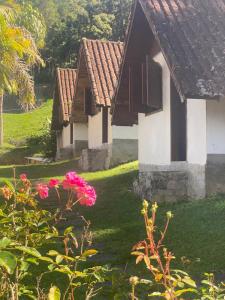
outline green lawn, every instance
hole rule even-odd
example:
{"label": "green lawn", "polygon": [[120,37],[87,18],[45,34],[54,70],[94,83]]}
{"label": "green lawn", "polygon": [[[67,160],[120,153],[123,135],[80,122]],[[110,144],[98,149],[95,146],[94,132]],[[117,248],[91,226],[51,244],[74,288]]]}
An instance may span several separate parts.
{"label": "green lawn", "polygon": [[41,135],[43,127],[47,120],[47,119],[51,119],[52,107],[52,100],[48,100],[40,107],[30,112],[26,113],[11,114],[5,113],[4,116],[4,146],[0,148],[0,164],[7,164],[16,163],[14,164],[22,163],[25,156],[29,156],[35,154],[36,151],[38,151],[38,147],[28,147],[26,144],[26,138],[36,135]]}
{"label": "green lawn", "polygon": [[[98,199],[96,205],[92,208],[83,208],[79,210],[86,218],[91,220],[94,237],[95,246],[101,251],[96,260],[106,263],[109,263],[123,267],[127,264],[127,268],[133,274],[140,272],[141,268],[135,269],[134,258],[130,256],[131,249],[134,244],[144,237],[144,228],[142,218],[140,214],[141,204],[140,199],[132,193],[132,183],[137,174],[137,162],[123,165],[110,170],[93,173],[83,173],[82,175],[96,187],[98,195]],[[177,258],[177,266],[183,268],[181,262],[181,257],[185,256],[191,259],[192,263],[187,268],[193,275],[198,276],[204,272],[214,272],[220,276],[224,274],[225,266],[225,198],[219,196],[208,200],[168,204],[161,204],[158,216],[158,223],[160,228],[165,218],[166,211],[172,210],[174,214],[169,230],[166,242],[166,246],[174,252]],[[46,180],[52,176],[62,177],[65,172],[75,168],[75,162],[62,162],[44,166],[22,166],[17,168],[17,173],[26,172],[31,179],[38,179],[42,178]],[[9,167],[0,167],[0,178],[5,177],[11,179],[13,170]]]}

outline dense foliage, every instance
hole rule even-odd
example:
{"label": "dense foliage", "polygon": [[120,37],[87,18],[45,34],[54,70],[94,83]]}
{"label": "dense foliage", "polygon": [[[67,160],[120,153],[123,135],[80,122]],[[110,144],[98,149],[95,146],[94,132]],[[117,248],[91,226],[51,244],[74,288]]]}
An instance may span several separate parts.
{"label": "dense foliage", "polygon": [[38,81],[49,81],[53,73],[56,66],[74,66],[76,62],[79,50],[80,41],[82,37],[98,39],[123,40],[125,35],[126,28],[132,0],[116,0],[112,1],[108,0],[68,0],[64,1],[54,0],[47,1],[41,0],[26,0],[22,3],[30,3],[42,13],[47,27],[46,44],[42,51],[42,54],[47,64],[47,68],[38,77]]}

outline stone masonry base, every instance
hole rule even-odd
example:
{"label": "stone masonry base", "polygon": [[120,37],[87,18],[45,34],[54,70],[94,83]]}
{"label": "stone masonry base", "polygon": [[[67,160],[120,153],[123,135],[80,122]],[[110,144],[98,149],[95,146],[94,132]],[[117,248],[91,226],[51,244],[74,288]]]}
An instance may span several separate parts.
{"label": "stone masonry base", "polygon": [[204,198],[206,194],[205,177],[205,166],[197,165],[191,165],[185,162],[175,162],[168,166],[140,165],[139,177],[134,183],[134,190],[139,196],[148,200],[155,201],[159,202],[185,200],[189,198],[196,199]]}
{"label": "stone masonry base", "polygon": [[214,194],[221,193],[225,194],[225,154],[213,154],[207,156],[207,164],[205,165],[189,164],[185,162],[175,162],[170,165],[166,166],[140,165],[139,175],[138,179],[134,182],[134,191],[143,198],[154,201],[174,201],[186,199],[201,199]]}

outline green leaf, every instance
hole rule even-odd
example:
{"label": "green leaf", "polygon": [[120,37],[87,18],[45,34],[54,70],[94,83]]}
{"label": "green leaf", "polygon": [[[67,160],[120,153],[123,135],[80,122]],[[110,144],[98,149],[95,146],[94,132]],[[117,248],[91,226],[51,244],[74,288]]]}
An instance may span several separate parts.
{"label": "green leaf", "polygon": [[61,294],[59,288],[55,286],[51,287],[51,288],[48,295],[48,300],[60,300],[61,296]]}
{"label": "green leaf", "polygon": [[39,260],[51,263],[55,263],[54,262],[51,258],[42,256],[42,257],[39,258]]}
{"label": "green leaf", "polygon": [[63,261],[64,257],[61,255],[57,255],[56,258],[56,263],[59,264]]}
{"label": "green leaf", "polygon": [[148,295],[150,297],[163,297],[163,295],[159,292],[154,292]]}
{"label": "green leaf", "polygon": [[50,250],[47,254],[50,256],[56,256],[60,254],[58,252],[54,250]]}
{"label": "green leaf", "polygon": [[13,274],[17,265],[17,261],[15,256],[11,253],[7,251],[0,251],[0,266],[5,268],[9,274]]}
{"label": "green leaf", "polygon": [[74,227],[73,226],[69,226],[71,227],[66,228],[64,232],[64,236],[67,235],[72,232]]}
{"label": "green leaf", "polygon": [[23,252],[27,254],[29,254],[35,257],[40,258],[41,256],[40,252],[38,251],[34,248],[22,246],[19,246],[14,248],[16,249]]}
{"label": "green leaf", "polygon": [[15,192],[15,189],[13,185],[10,181],[5,179],[4,182],[10,189],[12,192]]}
{"label": "green leaf", "polygon": [[82,255],[82,257],[87,257],[95,255],[99,252],[98,251],[94,249],[89,249],[91,250],[86,250]]}
{"label": "green leaf", "polygon": [[176,296],[178,296],[178,297],[182,295],[182,294],[189,293],[196,293],[198,292],[194,289],[190,288],[186,289],[179,290],[175,292]]}
{"label": "green leaf", "polygon": [[39,265],[39,263],[37,259],[38,258],[34,258],[32,257],[33,258],[28,258],[25,260],[33,264],[38,265]]}
{"label": "green leaf", "polygon": [[6,237],[5,237],[1,239],[0,242],[0,249],[4,249],[5,248],[11,244],[11,240]]}
{"label": "green leaf", "polygon": [[182,280],[183,282],[190,286],[195,287],[196,287],[196,285],[195,281],[190,278],[191,277],[185,276]]}

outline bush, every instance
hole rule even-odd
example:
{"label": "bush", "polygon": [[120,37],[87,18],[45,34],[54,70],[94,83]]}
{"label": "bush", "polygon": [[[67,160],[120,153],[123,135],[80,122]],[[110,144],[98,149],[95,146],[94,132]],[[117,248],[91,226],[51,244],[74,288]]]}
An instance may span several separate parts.
{"label": "bush", "polygon": [[[92,236],[89,228],[91,224],[82,217],[84,228],[82,232],[76,235],[73,227],[69,227],[63,230],[59,230],[60,226],[65,220],[68,213],[74,211],[77,205],[94,206],[96,199],[96,194],[94,188],[87,183],[74,172],[68,172],[62,182],[57,179],[51,179],[48,184],[39,183],[34,186],[25,174],[21,174],[19,179],[14,178],[14,183],[6,182],[4,186],[0,189],[2,197],[0,213],[0,222],[1,226],[0,237],[0,299],[22,299],[26,298],[33,299],[74,299],[74,295],[80,293],[83,299],[90,299],[99,292],[109,270],[101,266],[87,267],[87,260],[91,257],[97,254],[96,250],[91,248],[92,240]],[[40,201],[46,201],[49,195],[50,190],[55,193],[58,203],[58,208],[52,213],[41,208]],[[64,278],[63,287],[51,286],[55,280],[50,279],[50,285],[47,289],[46,279],[53,278],[55,273]],[[62,190],[66,191],[67,195],[66,202],[61,197]]]}
{"label": "bush", "polygon": [[26,143],[28,147],[37,148],[42,155],[47,158],[54,158],[56,154],[57,148],[56,135],[55,131],[51,130],[51,123],[48,119],[43,125],[43,127],[40,131],[40,134],[34,135],[26,139]]}
{"label": "bush", "polygon": [[174,254],[165,247],[164,242],[170,221],[173,216],[169,210],[166,215],[166,221],[164,229],[157,233],[156,216],[158,207],[156,203],[151,206],[151,212],[149,217],[149,203],[144,200],[143,205],[142,214],[144,219],[146,232],[146,239],[137,243],[133,248],[132,255],[136,256],[136,264],[142,263],[143,261],[150,275],[150,279],[140,279],[135,276],[130,278],[130,283],[132,287],[132,300],[136,300],[135,291],[136,287],[141,284],[145,284],[149,286],[149,291],[148,296],[157,299],[163,298],[167,300],[191,299],[202,300],[208,299],[210,300],[225,299],[225,285],[222,283],[218,285],[215,284],[213,274],[204,274],[204,280],[202,280],[201,285],[197,286],[196,282],[185,272],[182,270],[173,269],[170,264],[175,258]]}

